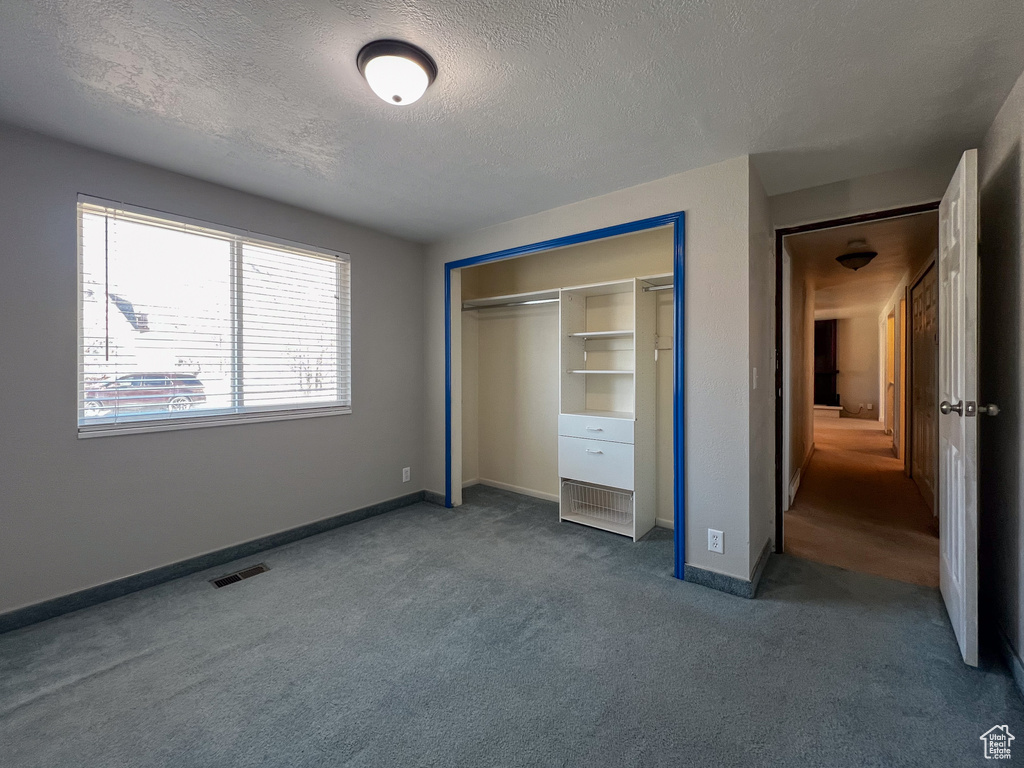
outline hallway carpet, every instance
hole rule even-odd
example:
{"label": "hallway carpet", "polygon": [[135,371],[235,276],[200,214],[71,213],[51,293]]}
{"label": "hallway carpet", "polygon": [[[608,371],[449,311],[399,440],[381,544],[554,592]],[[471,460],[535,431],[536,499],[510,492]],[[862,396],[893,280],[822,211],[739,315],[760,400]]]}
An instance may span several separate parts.
{"label": "hallway carpet", "polygon": [[903,474],[903,462],[892,455],[891,436],[885,435],[878,422],[850,419],[819,419],[815,421],[815,451],[792,506],[784,518],[784,550],[788,554],[856,571],[926,586],[939,587],[939,553],[938,520],[927,506],[913,481]]}
{"label": "hallway carpet", "polygon": [[[980,735],[996,723],[1024,733],[1024,707],[1003,667],[965,668],[935,590],[861,575],[784,556],[770,560],[757,600],[745,600],[671,578],[671,534],[659,530],[640,543],[557,520],[554,504],[478,487],[457,511],[421,503],[273,550],[223,569],[184,578],[0,637],[0,762],[6,768],[65,768],[291,766],[466,766],[672,766],[985,766]],[[217,591],[204,580],[260,560],[273,570]]]}

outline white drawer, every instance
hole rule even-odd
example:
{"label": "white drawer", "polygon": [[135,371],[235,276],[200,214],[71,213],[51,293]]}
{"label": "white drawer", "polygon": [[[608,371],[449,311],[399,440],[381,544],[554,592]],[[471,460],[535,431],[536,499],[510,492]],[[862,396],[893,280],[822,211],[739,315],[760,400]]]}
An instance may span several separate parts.
{"label": "white drawer", "polygon": [[559,414],[559,435],[581,438],[595,439],[632,444],[634,440],[634,426],[635,422],[631,419],[621,419],[570,414]]}
{"label": "white drawer", "polygon": [[634,490],[633,444],[559,436],[559,474],[562,478],[578,480],[628,490]]}

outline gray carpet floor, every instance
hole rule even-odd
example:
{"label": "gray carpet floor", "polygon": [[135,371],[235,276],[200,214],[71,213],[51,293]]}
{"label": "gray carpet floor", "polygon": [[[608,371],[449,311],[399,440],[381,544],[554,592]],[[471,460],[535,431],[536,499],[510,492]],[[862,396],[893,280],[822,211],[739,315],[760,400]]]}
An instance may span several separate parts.
{"label": "gray carpet floor", "polygon": [[[781,556],[770,560],[757,600],[744,600],[671,578],[671,533],[658,530],[637,545],[617,536],[558,521],[554,504],[478,487],[458,511],[417,504],[247,559],[0,636],[0,762],[5,768],[155,766],[473,766],[985,766],[979,735],[1003,722],[1024,739],[1024,707],[1002,666],[964,667],[936,591]],[[261,560],[273,570],[217,591],[205,580]]]}

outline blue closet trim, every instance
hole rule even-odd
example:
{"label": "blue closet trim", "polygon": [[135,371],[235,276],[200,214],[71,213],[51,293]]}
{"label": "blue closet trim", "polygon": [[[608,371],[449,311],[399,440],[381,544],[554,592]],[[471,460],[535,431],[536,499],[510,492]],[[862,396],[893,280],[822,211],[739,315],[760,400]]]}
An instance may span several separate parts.
{"label": "blue closet trim", "polygon": [[674,235],[673,282],[674,287],[673,396],[674,530],[674,576],[685,580],[685,216],[684,211],[658,216],[454,261],[445,264],[445,503],[447,507],[452,507],[452,457],[451,396],[452,388],[451,369],[452,351],[451,328],[452,309],[451,294],[451,274],[452,270],[589,242],[666,226],[672,226]]}

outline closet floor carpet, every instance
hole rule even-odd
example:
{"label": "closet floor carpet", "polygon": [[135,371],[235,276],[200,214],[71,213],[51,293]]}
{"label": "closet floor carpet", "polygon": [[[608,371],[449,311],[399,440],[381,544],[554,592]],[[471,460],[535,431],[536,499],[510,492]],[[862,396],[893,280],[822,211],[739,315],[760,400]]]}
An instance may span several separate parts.
{"label": "closet floor carpet", "polygon": [[[984,765],[980,735],[997,723],[1024,734],[1024,706],[1003,666],[991,661],[978,670],[963,666],[937,591],[779,555],[769,562],[756,600],[738,598],[671,578],[671,533],[657,530],[641,543],[558,520],[554,505],[502,491],[475,487],[457,511],[421,503],[53,620],[0,636],[0,762],[6,767],[229,766],[885,766]],[[205,580],[257,562],[267,562],[270,572],[215,590]]]}

